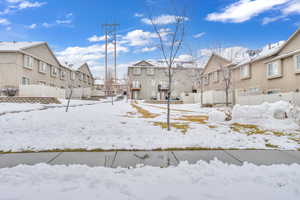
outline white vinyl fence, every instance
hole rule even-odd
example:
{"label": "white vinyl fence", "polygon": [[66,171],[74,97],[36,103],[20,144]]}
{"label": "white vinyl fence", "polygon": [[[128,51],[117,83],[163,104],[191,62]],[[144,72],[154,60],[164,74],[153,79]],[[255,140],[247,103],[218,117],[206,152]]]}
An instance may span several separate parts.
{"label": "white vinyl fence", "polygon": [[[226,102],[226,96],[225,91],[206,91],[204,92],[203,93],[203,104],[225,104]],[[184,103],[201,103],[201,93],[189,93],[187,94],[181,94],[181,99],[182,99]],[[233,93],[231,92],[229,92],[229,103],[232,103],[233,99]]]}
{"label": "white vinyl fence", "polygon": [[294,103],[300,106],[300,93],[298,92],[291,92],[287,93],[283,93],[271,94],[251,95],[239,95],[237,92],[236,99],[236,104],[245,105],[254,105],[261,104],[265,102],[269,102],[270,103],[282,100],[284,101],[288,101],[289,102]]}
{"label": "white vinyl fence", "polygon": [[[92,88],[73,88],[72,91],[72,98],[78,99],[85,98],[90,98],[92,95]],[[70,89],[66,89],[66,97],[69,98],[71,90]]]}
{"label": "white vinyl fence", "polygon": [[65,94],[65,89],[58,88],[44,85],[20,85],[19,88],[19,96],[22,97],[52,97],[61,98],[65,98],[66,92]]}

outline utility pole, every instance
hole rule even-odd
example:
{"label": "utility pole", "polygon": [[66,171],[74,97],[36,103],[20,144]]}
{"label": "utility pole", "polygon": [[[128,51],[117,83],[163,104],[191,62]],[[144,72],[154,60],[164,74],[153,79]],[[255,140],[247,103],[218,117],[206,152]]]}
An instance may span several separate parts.
{"label": "utility pole", "polygon": [[[116,83],[117,79],[117,27],[120,25],[118,24],[102,24],[102,28],[105,34],[105,92],[107,97],[107,93],[111,92],[113,91],[108,91],[107,83],[110,78]],[[114,73],[109,73],[108,71],[112,70],[110,69],[108,69],[108,47],[109,43],[112,43],[114,48],[114,54],[113,52],[114,60]],[[112,77],[108,77],[109,74],[113,76]],[[110,89],[112,89],[111,87]]]}

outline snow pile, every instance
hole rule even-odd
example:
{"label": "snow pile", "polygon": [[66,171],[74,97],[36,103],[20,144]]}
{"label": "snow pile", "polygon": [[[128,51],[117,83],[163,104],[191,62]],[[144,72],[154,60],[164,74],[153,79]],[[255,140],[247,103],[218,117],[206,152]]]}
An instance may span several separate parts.
{"label": "snow pile", "polygon": [[224,122],[226,118],[226,116],[224,112],[216,110],[214,110],[208,113],[208,118],[210,122]]}
{"label": "snow pile", "polygon": [[300,192],[299,188],[300,182],[300,165],[295,164],[289,165],[258,166],[246,163],[242,166],[228,165],[216,160],[209,163],[201,161],[194,165],[183,162],[177,167],[162,168],[149,166],[131,169],[117,168],[116,169],[99,167],[92,168],[85,166],[78,165],[64,166],[52,166],[44,164],[40,164],[33,166],[27,166],[21,165],[14,168],[10,168],[0,169],[0,199],[29,200],[54,200],[66,199],[79,200],[86,199],[93,200],[106,199],[131,200],[135,199],[144,200],[168,200],[203,199],[218,200],[222,199],[239,200],[242,196],[244,200],[263,199],[281,200],[286,199],[294,200],[299,199]]}
{"label": "snow pile", "polygon": [[258,105],[242,105],[244,106],[238,105],[234,106],[232,113],[232,120],[236,122],[247,123],[252,123],[260,125],[266,128],[283,130],[286,129],[295,129],[298,127],[290,115],[292,107],[290,103],[283,101],[279,101],[274,103],[268,103],[266,102],[262,104]]}

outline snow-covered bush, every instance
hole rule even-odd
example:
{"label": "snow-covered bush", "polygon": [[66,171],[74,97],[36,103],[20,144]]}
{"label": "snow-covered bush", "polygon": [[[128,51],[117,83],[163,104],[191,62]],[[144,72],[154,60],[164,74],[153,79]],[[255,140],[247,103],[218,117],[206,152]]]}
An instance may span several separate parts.
{"label": "snow-covered bush", "polygon": [[277,101],[279,102],[272,103],[268,103],[266,102],[262,104],[258,105],[243,105],[245,106],[238,105],[234,106],[232,113],[232,119],[235,120],[242,118],[253,119],[260,119],[264,118],[265,119],[269,118],[278,119],[282,119],[287,118],[288,114],[290,111],[292,106],[290,103],[283,101]]}
{"label": "snow-covered bush", "polygon": [[208,113],[208,120],[212,122],[224,122],[226,118],[226,114],[224,112],[216,110],[214,110]]}

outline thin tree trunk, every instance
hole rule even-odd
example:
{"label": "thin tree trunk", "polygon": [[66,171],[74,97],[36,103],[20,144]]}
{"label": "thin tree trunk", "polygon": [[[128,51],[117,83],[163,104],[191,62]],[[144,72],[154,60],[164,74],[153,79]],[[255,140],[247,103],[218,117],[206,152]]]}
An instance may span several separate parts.
{"label": "thin tree trunk", "polygon": [[170,124],[170,107],[171,91],[171,66],[169,66],[168,72],[168,76],[169,80],[167,81],[169,81],[168,86],[168,92],[167,107],[167,123],[168,131],[172,130],[171,129]]}
{"label": "thin tree trunk", "polygon": [[226,89],[226,106],[228,107],[229,104],[228,99],[228,89]]}

